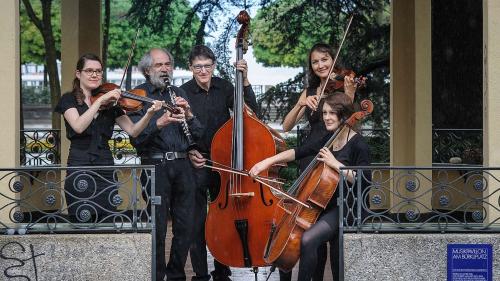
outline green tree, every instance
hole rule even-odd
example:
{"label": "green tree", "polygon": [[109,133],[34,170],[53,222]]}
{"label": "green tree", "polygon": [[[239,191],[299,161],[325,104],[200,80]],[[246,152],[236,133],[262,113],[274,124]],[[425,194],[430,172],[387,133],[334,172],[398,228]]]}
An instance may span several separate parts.
{"label": "green tree", "polygon": [[[60,57],[60,35],[60,15],[58,12],[60,5],[59,1],[54,0],[41,0],[32,4],[29,0],[23,0],[24,8],[21,8],[21,15],[25,14],[36,28],[41,36],[44,48],[40,53],[40,45],[32,26],[27,28],[29,34],[25,34],[21,31],[21,48],[22,62],[28,62],[39,63],[42,59],[48,74],[52,108],[56,106],[61,93],[57,61]],[[52,121],[52,128],[60,128],[60,115],[54,114]],[[23,18],[20,23],[27,27],[27,21]],[[34,36],[30,38],[26,38],[30,34]],[[33,42],[33,47],[30,46]]]}
{"label": "green tree", "polygon": [[[117,0],[111,0],[111,6],[109,36],[108,58],[106,66],[110,68],[123,68],[128,58],[130,48],[138,27],[140,31],[131,65],[136,64],[142,55],[149,49],[153,47],[165,47],[171,50],[176,60],[176,66],[187,68],[187,56],[190,49],[194,43],[196,31],[200,23],[199,19],[195,17],[191,19],[191,27],[185,33],[185,26],[183,25],[191,9],[185,0],[180,0],[172,1],[170,8],[170,12],[169,25],[163,29],[154,31],[151,27],[144,24],[140,24],[134,25],[127,13],[131,7],[131,3]],[[173,47],[177,44],[175,51]],[[129,81],[127,86],[130,87]],[[130,75],[128,79],[130,82]]]}
{"label": "green tree", "polygon": [[[358,74],[369,77],[368,87],[362,92],[357,95],[358,99],[369,98],[373,100],[377,107],[371,119],[379,126],[388,122],[389,90],[388,84],[389,72],[389,32],[390,28],[389,7],[389,1],[369,0],[363,1],[317,0],[313,1],[301,0],[278,0],[270,3],[258,11],[257,15],[252,23],[253,52],[257,60],[267,66],[286,66],[307,68],[307,56],[309,50],[315,42],[325,42],[337,48],[340,44],[350,15],[355,12],[355,16],[336,65],[351,68]],[[304,79],[295,78],[274,87],[263,95],[260,101],[265,107],[263,111],[264,117],[268,116],[269,105],[272,104],[278,107],[278,118],[282,117],[287,113],[297,100],[304,85]]]}

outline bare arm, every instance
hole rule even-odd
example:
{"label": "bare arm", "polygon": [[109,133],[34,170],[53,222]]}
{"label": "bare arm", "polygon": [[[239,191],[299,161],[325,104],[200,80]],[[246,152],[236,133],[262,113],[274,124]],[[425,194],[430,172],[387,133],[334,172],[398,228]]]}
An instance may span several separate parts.
{"label": "bare arm", "polygon": [[129,116],[125,115],[121,115],[116,119],[116,123],[130,136],[135,138],[141,133],[148,124],[155,112],[162,108],[162,101],[154,101],[154,104],[150,107],[148,109],[146,113],[137,123],[133,123]]}
{"label": "bare arm", "polygon": [[101,106],[118,99],[120,96],[120,90],[113,90],[98,98],[81,116],[75,107],[67,109],[64,113],[64,117],[74,131],[78,134],[83,133],[88,127]]}
{"label": "bare arm", "polygon": [[285,116],[282,127],[284,132],[287,132],[293,129],[293,128],[303,116],[305,111],[306,101],[306,90],[304,90],[299,98],[298,102],[295,105],[289,113]]}
{"label": "bare arm", "polygon": [[250,169],[249,173],[251,177],[255,177],[263,171],[269,169],[272,165],[280,163],[286,163],[295,160],[295,150],[293,149],[289,149],[273,156],[265,159],[257,163]]}

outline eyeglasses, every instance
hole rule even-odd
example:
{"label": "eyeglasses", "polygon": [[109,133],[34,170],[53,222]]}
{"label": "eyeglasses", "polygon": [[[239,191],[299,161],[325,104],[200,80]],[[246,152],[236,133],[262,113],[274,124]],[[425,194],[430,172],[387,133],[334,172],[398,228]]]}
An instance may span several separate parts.
{"label": "eyeglasses", "polygon": [[103,70],[101,69],[92,69],[88,68],[90,69],[84,69],[81,71],[85,73],[89,76],[92,76],[94,74],[97,76],[102,76]]}
{"label": "eyeglasses", "polygon": [[213,62],[212,64],[208,64],[202,65],[198,64],[196,65],[192,65],[192,68],[197,72],[203,71],[201,70],[204,69],[208,71],[210,71],[214,65]]}

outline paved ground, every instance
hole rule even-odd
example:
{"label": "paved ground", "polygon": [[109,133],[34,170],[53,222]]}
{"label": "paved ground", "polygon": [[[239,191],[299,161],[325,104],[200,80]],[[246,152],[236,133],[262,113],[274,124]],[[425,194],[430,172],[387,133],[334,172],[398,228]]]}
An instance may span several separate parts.
{"label": "paved ground", "polygon": [[[236,281],[255,281],[255,277],[253,272],[248,268],[231,268],[232,272],[231,280]],[[259,281],[265,281],[270,271],[270,267],[266,267],[262,268],[259,268],[259,271],[257,275]],[[191,267],[190,258],[188,258],[185,269],[186,270],[187,280],[191,280],[191,276],[193,276],[192,265]],[[329,259],[325,270],[325,274],[324,281],[332,280],[330,267],[329,264]],[[167,260],[168,258],[171,238],[170,225],[168,228],[169,232],[167,235]],[[277,269],[268,280],[271,281],[279,281],[279,274]],[[208,259],[209,271],[213,271],[213,258],[209,252]],[[297,265],[293,270],[294,271],[292,280],[296,280],[298,267]]]}

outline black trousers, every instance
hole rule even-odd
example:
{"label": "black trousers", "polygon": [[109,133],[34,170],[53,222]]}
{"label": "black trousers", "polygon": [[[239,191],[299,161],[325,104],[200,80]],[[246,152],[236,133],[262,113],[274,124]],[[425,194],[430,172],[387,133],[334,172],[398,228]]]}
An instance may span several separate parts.
{"label": "black trousers", "polygon": [[[116,212],[116,208],[121,202],[118,197],[118,189],[117,182],[113,176],[113,170],[77,170],[68,168],[64,184],[66,201],[68,208],[68,214],[73,222],[100,222],[109,216]],[[91,155],[87,149],[70,148],[68,159],[67,163],[68,167],[75,166],[113,166],[114,164],[112,155],[110,149],[102,149],[95,152]]]}
{"label": "black trousers", "polygon": [[[214,200],[219,191],[220,183],[218,173],[214,172],[208,168],[203,168],[199,169],[194,169],[196,186],[196,197],[194,227],[193,243],[192,243],[190,251],[191,263],[196,276],[193,276],[192,280],[209,280],[210,276],[208,272],[207,256],[205,234],[205,222],[207,214],[207,192],[209,192],[211,200]],[[215,269],[211,274],[214,276],[214,280],[221,279],[231,275],[230,268],[214,260],[214,265]]]}
{"label": "black trousers", "polygon": [[[193,179],[193,169],[188,158],[183,159],[169,160],[142,159],[141,163],[148,165],[155,165],[155,195],[161,197],[161,205],[155,205],[156,243],[156,280],[161,281],[166,274],[168,280],[187,280],[184,269],[192,239],[194,215],[195,195],[195,185]],[[165,253],[167,226],[167,220],[169,213],[172,220],[172,231],[173,235],[168,264],[166,264]],[[146,185],[146,190],[150,195],[150,183],[145,176],[141,176],[141,182]]]}

